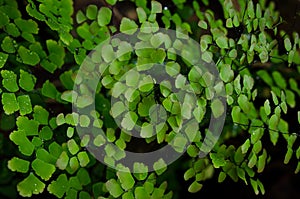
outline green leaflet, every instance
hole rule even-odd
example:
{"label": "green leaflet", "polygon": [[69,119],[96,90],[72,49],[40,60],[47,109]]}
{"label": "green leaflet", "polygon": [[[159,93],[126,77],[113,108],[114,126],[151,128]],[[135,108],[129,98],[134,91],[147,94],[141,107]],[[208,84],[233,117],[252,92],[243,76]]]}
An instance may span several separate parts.
{"label": "green leaflet", "polygon": [[19,54],[23,63],[26,64],[33,66],[37,65],[40,61],[40,59],[37,53],[35,52],[33,52],[29,50],[22,46],[20,46],[18,50],[18,54]]}
{"label": "green leaflet", "polygon": [[134,21],[127,18],[123,18],[121,22],[120,29],[121,32],[127,34],[132,35],[135,31],[136,33],[136,31],[138,27]]}
{"label": "green leaflet", "polygon": [[96,19],[97,14],[98,10],[98,9],[96,5],[89,5],[86,10],[86,15],[88,19],[92,20]]}
{"label": "green leaflet", "polygon": [[19,83],[20,87],[26,91],[32,91],[34,88],[36,81],[36,77],[29,73],[23,70],[20,70],[20,76]]}
{"label": "green leaflet", "polygon": [[221,156],[221,155],[213,153],[210,153],[210,156],[211,158],[215,168],[219,168],[220,166],[224,166],[226,162],[225,163],[224,157]]}
{"label": "green leaflet", "polygon": [[6,114],[9,115],[19,110],[19,105],[17,101],[16,97],[14,93],[3,93],[2,96],[2,102],[3,108]]}
{"label": "green leaflet", "polygon": [[152,15],[154,13],[161,13],[162,11],[162,6],[160,2],[156,1],[151,1],[151,11]]}
{"label": "green leaflet", "polygon": [[60,198],[64,195],[66,191],[69,187],[68,179],[67,178],[66,174],[60,174],[57,179],[52,181],[50,185],[48,185],[47,190],[54,195],[59,198]]}
{"label": "green leaflet", "polygon": [[14,72],[6,70],[2,70],[1,73],[2,79],[3,77],[2,82],[2,84],[4,88],[10,92],[15,92],[19,90],[19,88],[17,82],[17,76]]}
{"label": "green leaflet", "polygon": [[0,52],[0,68],[2,68],[5,64],[8,58],[8,54],[7,54]]}
{"label": "green leaflet", "polygon": [[66,169],[67,166],[69,161],[69,157],[67,153],[64,151],[60,154],[60,155],[56,162],[56,166],[60,169],[62,170]]}
{"label": "green leaflet", "polygon": [[22,159],[20,159],[16,157],[12,158],[9,162],[8,160],[8,167],[10,170],[19,172],[23,173],[27,173],[27,172],[29,169],[30,162]]}
{"label": "green leaflet", "polygon": [[136,9],[138,18],[140,23],[142,23],[146,21],[147,17],[147,15],[143,8],[139,7]]}
{"label": "green leaflet", "polygon": [[202,187],[203,185],[195,181],[189,186],[188,190],[189,192],[194,193],[198,192]]}
{"label": "green leaflet", "polygon": [[16,123],[18,127],[18,130],[20,130],[26,133],[27,137],[28,136],[38,135],[38,131],[39,123],[37,121],[28,119],[28,117],[23,116],[19,116],[21,117],[18,117]]}
{"label": "green leaflet", "polygon": [[105,183],[106,185],[106,187],[109,192],[112,196],[116,198],[120,196],[122,196],[120,195],[124,192],[119,183],[114,179],[111,179]]}
{"label": "green leaflet", "polygon": [[43,85],[42,90],[42,94],[47,97],[54,99],[56,99],[56,98],[58,94],[58,92],[55,86],[50,82],[49,81],[48,79]]}
{"label": "green leaflet", "polygon": [[48,123],[49,112],[45,109],[42,107],[38,105],[37,104],[34,108],[34,112],[33,114],[34,120],[38,122],[40,124],[47,125]]}
{"label": "green leaflet", "polygon": [[225,48],[224,49],[228,48],[228,38],[224,36],[220,36],[222,37],[218,37],[216,40],[216,44],[221,48]]}
{"label": "green leaflet", "polygon": [[292,49],[292,45],[290,39],[289,38],[285,38],[284,40],[284,44],[286,51],[290,51]]}
{"label": "green leaflet", "polygon": [[45,184],[41,181],[32,173],[30,173],[29,176],[19,183],[18,182],[17,189],[22,197],[31,197],[33,193],[34,194],[38,194],[43,192],[45,188]]}
{"label": "green leaflet", "polygon": [[52,175],[55,171],[56,169],[54,165],[47,163],[39,159],[35,159],[32,163],[32,167],[34,171],[35,171],[37,175],[41,177],[42,179],[47,181],[48,180],[49,180]]}
{"label": "green leaflet", "polygon": [[130,172],[127,172],[119,171],[118,170],[117,175],[120,181],[122,188],[125,190],[131,189],[134,186],[135,182],[135,181]]}
{"label": "green leaflet", "polygon": [[79,152],[77,155],[79,162],[79,163],[81,167],[85,167],[90,161],[90,159],[88,155],[85,151],[81,151],[83,152]]}
{"label": "green leaflet", "polygon": [[24,115],[29,114],[32,112],[32,106],[30,97],[27,95],[21,95],[23,96],[18,96],[17,99],[19,105],[20,115]]}
{"label": "green leaflet", "polygon": [[74,139],[72,139],[68,141],[67,144],[69,152],[73,155],[74,155],[79,151],[79,147],[78,146]]}
{"label": "green leaflet", "polygon": [[211,105],[212,109],[212,112],[215,118],[220,118],[218,117],[222,116],[225,111],[224,105],[223,104],[219,99],[215,99],[215,101],[214,99]]}
{"label": "green leaflet", "polygon": [[111,9],[110,9],[106,7],[101,7],[97,15],[97,21],[100,26],[104,26],[109,24],[111,20],[112,14],[112,13]]}
{"label": "green leaflet", "polygon": [[[197,1],[175,0],[169,2],[138,0],[130,2],[130,9],[136,9],[136,16],[127,10],[127,1],[107,0],[97,5],[93,2],[75,2],[68,0],[25,1],[21,4],[15,0],[0,0],[0,27],[2,31],[0,45],[1,86],[0,90],[2,109],[0,116],[0,152],[13,152],[12,158],[2,154],[4,163],[1,168],[1,183],[7,191],[0,191],[5,197],[18,198],[12,190],[17,190],[22,197],[31,197],[35,194],[50,194],[59,198],[122,198],[126,199],[141,198],[168,198],[177,197],[178,182],[168,171],[167,161],[159,157],[152,166],[136,161],[131,165],[133,172],[127,172],[110,169],[107,165],[98,163],[89,148],[100,150],[105,164],[125,169],[120,163],[126,159],[124,149],[154,151],[169,144],[177,154],[187,151],[186,162],[175,165],[179,173],[184,171],[184,179],[190,181],[186,189],[192,193],[198,192],[215,171],[221,184],[228,176],[234,181],[241,180],[253,188],[255,194],[265,194],[264,186],[257,178],[262,175],[267,163],[272,164],[273,158],[265,139],[264,133],[269,134],[271,143],[276,147],[280,143],[286,144],[286,153],[283,161],[286,165],[293,158],[300,158],[300,149],[291,125],[291,118],[297,117],[300,124],[298,79],[300,59],[298,33],[288,34],[278,26],[283,22],[276,3],[270,2],[238,1],[238,8],[233,1],[226,0],[219,5],[224,12],[216,13],[208,0]],[[208,156],[198,159],[204,136],[210,136],[208,129],[210,115],[217,120],[226,113],[231,115],[226,120],[222,135]],[[153,69],[153,64],[160,64],[169,77],[154,78],[147,74],[147,70]],[[215,85],[218,76],[225,85],[227,106],[215,95],[221,90],[222,84]],[[108,40],[121,33],[137,36],[136,41],[128,38]],[[189,49],[190,38],[197,38],[197,50]],[[138,141],[129,133],[133,130],[138,130],[142,139]],[[89,85],[94,82],[94,77],[98,83],[95,97]],[[158,29],[161,24],[167,30],[174,29],[177,33],[172,35]],[[196,100],[189,95],[181,95],[183,90],[196,94]],[[230,144],[233,137],[239,139],[240,146]],[[209,68],[214,62],[217,66],[217,73]],[[81,115],[74,110],[88,110]],[[300,162],[295,169],[295,173],[300,172]],[[100,49],[94,49],[103,41]],[[78,68],[83,68],[84,72],[80,74]],[[12,142],[6,141],[6,134]]]}

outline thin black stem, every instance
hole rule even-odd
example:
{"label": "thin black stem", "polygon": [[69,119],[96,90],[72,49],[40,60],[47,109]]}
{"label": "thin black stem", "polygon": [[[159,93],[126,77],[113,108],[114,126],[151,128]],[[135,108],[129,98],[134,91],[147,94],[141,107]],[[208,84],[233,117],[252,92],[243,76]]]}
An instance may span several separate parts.
{"label": "thin black stem", "polygon": [[243,124],[236,122],[232,122],[237,125],[249,127],[260,128],[271,131],[271,132],[275,132],[283,134],[292,135],[296,135],[294,136],[300,137],[300,134],[296,133],[285,133],[278,130],[268,128],[268,127],[263,126],[259,126],[253,125],[254,126],[250,125]]}

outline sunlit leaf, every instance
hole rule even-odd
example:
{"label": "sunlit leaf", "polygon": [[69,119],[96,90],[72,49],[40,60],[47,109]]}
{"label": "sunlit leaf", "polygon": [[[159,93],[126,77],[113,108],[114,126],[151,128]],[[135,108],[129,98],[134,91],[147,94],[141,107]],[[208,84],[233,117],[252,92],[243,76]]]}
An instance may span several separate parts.
{"label": "sunlit leaf", "polygon": [[33,173],[30,173],[29,176],[19,183],[18,182],[17,189],[18,191],[21,196],[26,197],[31,197],[33,193],[34,194],[39,194],[43,192],[45,188],[45,184],[38,179]]}

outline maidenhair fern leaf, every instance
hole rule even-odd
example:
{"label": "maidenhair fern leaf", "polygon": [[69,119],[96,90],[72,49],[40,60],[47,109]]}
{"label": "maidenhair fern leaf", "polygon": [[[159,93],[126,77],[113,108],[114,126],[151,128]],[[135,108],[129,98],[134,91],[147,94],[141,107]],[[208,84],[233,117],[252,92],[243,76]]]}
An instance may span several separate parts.
{"label": "maidenhair fern leaf", "polygon": [[45,184],[41,181],[32,173],[30,173],[29,176],[19,183],[18,182],[17,189],[18,191],[21,196],[26,197],[31,197],[33,193],[34,194],[39,194],[43,192],[45,188]]}

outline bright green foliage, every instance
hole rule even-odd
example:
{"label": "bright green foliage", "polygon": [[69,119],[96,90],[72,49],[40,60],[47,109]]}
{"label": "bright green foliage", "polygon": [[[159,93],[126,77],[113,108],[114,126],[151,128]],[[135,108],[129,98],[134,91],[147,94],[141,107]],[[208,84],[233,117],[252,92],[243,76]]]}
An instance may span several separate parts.
{"label": "bright green foliage", "polygon": [[19,107],[20,111],[20,115],[24,115],[28,114],[32,112],[32,107],[30,99],[31,98],[27,95],[21,95],[23,96],[18,96],[17,100],[18,100]]}
{"label": "bright green foliage", "polygon": [[20,152],[25,155],[28,156],[32,155],[32,154],[34,150],[34,146],[29,140],[26,136],[25,132],[23,131],[15,131],[10,134],[10,139],[17,145],[18,145]]}
{"label": "bright green foliage", "polygon": [[19,83],[20,87],[26,91],[32,91],[34,88],[36,81],[36,77],[29,73],[25,71],[21,70],[20,71],[20,76]]}
{"label": "bright green foliage", "polygon": [[79,150],[79,148],[75,141],[75,140],[72,139],[67,142],[67,143],[69,151],[72,155],[75,155]]}
{"label": "bright green foliage", "polygon": [[18,182],[17,188],[21,196],[26,197],[31,197],[33,193],[34,194],[38,194],[43,192],[45,188],[45,184],[41,181],[32,173],[30,173],[29,176],[19,183]]}
{"label": "bright green foliage", "polygon": [[57,179],[50,184],[47,188],[48,191],[54,195],[59,198],[63,198],[62,197],[65,193],[66,191],[69,187],[69,185],[67,177],[65,174],[60,174],[62,175],[59,175]]}
{"label": "bright green foliage", "polygon": [[24,116],[21,116],[17,118],[17,123],[16,121],[18,128],[18,130],[21,130],[25,132],[27,136],[38,135],[38,127],[39,125],[37,121],[28,119],[28,118]]}
{"label": "bright green foliage", "polygon": [[63,151],[57,160],[56,165],[59,169],[63,170],[66,169],[67,166],[69,161],[69,157],[67,153],[64,151]]}
{"label": "bright green foliage", "polygon": [[2,79],[3,77],[2,83],[3,87],[10,92],[15,92],[19,90],[19,88],[17,84],[17,77],[15,73],[11,71],[6,70],[2,70],[1,73]]}
{"label": "bright green foliage", "polygon": [[[289,125],[296,116],[300,125],[299,99],[300,91],[298,83],[300,58],[298,33],[287,33],[279,26],[284,20],[275,9],[275,4],[262,1],[221,0],[217,2],[176,0],[166,2],[139,0],[131,1],[133,10],[126,10],[128,1],[106,0],[96,5],[92,2],[74,2],[70,0],[25,1],[3,0],[0,4],[0,66],[1,80],[0,91],[2,107],[0,118],[1,135],[9,135],[10,142],[0,137],[0,151],[11,151],[3,156],[4,162],[0,175],[12,183],[8,190],[15,190],[24,197],[47,192],[58,198],[122,198],[126,199],[141,198],[169,198],[178,197],[177,177],[181,177],[188,182],[187,190],[192,193],[200,192],[206,185],[205,181],[217,175],[219,184],[228,179],[251,186],[255,194],[263,194],[267,191],[259,179],[268,165],[272,163],[273,147],[285,151],[282,163],[296,165],[295,174],[300,171],[300,150],[297,132]],[[159,157],[151,166],[140,162],[133,162],[132,171],[120,163],[127,158],[124,149],[136,152],[150,152],[167,145],[180,154],[185,153],[184,164],[179,160],[169,166],[167,161]],[[210,126],[218,127],[220,118],[225,115],[226,119],[222,135],[206,157],[199,158],[208,143],[203,143],[204,135],[214,142]],[[129,37],[135,33],[139,42],[134,46],[127,41],[107,40],[118,33],[123,33]],[[198,39],[200,53],[193,49],[186,49],[187,36]],[[96,160],[100,150],[104,163],[124,169],[121,171],[112,169]],[[159,27],[176,30],[176,35],[169,35],[159,31]],[[206,63],[216,64],[218,72],[205,69]],[[72,105],[78,110],[88,110],[82,115],[71,109]],[[222,8],[223,12],[214,13],[215,7]],[[153,78],[147,71],[164,78]],[[84,75],[78,72],[80,65],[84,70]],[[90,86],[96,78],[97,88]],[[132,137],[135,132],[143,141]],[[10,171],[11,178],[5,174],[7,167]],[[219,81],[224,83],[225,93],[221,94],[223,86]],[[179,171],[184,176],[172,176]],[[99,50],[96,46],[106,40]],[[208,122],[210,118],[214,119],[213,125]],[[13,175],[16,171],[23,175]],[[91,94],[96,88],[95,97]],[[271,148],[266,141],[270,139]],[[84,59],[91,52],[89,59]],[[194,118],[192,122],[186,120]]]}
{"label": "bright green foliage", "polygon": [[34,66],[39,63],[40,59],[37,53],[35,52],[33,52],[29,50],[22,46],[20,46],[18,50],[18,54],[19,54],[21,59],[24,64],[28,64],[29,65]]}
{"label": "bright green foliage", "polygon": [[7,54],[0,52],[0,68],[2,68],[5,64],[7,60],[8,56]]}
{"label": "bright green foliage", "polygon": [[48,123],[49,112],[45,109],[42,107],[38,105],[37,104],[34,108],[34,112],[33,114],[34,120],[38,122],[39,124],[43,125],[47,125]]}
{"label": "bright green foliage", "polygon": [[134,185],[135,184],[135,180],[133,178],[131,173],[129,172],[125,172],[119,171],[118,170],[117,175],[120,181],[122,188],[125,190],[131,189]]}
{"label": "bright green foliage", "polygon": [[6,114],[9,115],[19,110],[19,105],[17,101],[16,97],[14,93],[3,93],[2,96],[2,102],[3,108]]}
{"label": "bright green foliage", "polygon": [[45,162],[39,159],[35,159],[32,163],[32,167],[34,171],[35,171],[37,175],[41,177],[42,179],[47,181],[48,180],[49,180],[52,175],[55,171],[55,166],[51,164]]}
{"label": "bright green foliage", "polygon": [[14,157],[15,158],[13,158],[9,161],[8,162],[8,168],[13,171],[21,172],[22,173],[26,173],[28,172],[30,163],[28,161]]}
{"label": "bright green foliage", "polygon": [[121,22],[120,29],[121,32],[131,35],[132,34],[136,31],[138,27],[134,21],[127,18],[123,18]]}
{"label": "bright green foliage", "polygon": [[105,7],[101,7],[97,15],[97,19],[98,23],[100,26],[104,26],[109,24],[112,16],[112,12],[109,8]]}
{"label": "bright green foliage", "polygon": [[198,192],[202,187],[203,185],[195,181],[189,186],[188,190],[189,192],[194,193]]}
{"label": "bright green foliage", "polygon": [[163,159],[159,159],[158,161],[154,163],[153,167],[155,171],[157,174],[158,175],[160,175],[164,173],[164,171],[168,170],[167,169],[167,166]]}
{"label": "bright green foliage", "polygon": [[85,151],[81,151],[83,152],[79,152],[77,155],[79,162],[81,167],[83,167],[87,166],[90,161],[89,157]]}
{"label": "bright green foliage", "polygon": [[55,86],[47,80],[43,85],[42,90],[42,94],[47,97],[54,99],[56,99],[56,98],[58,94],[58,92]]}
{"label": "bright green foliage", "polygon": [[118,198],[123,192],[123,191],[119,183],[114,179],[110,179],[110,180],[106,182],[106,187],[109,192],[113,197]]}
{"label": "bright green foliage", "polygon": [[47,50],[49,54],[47,58],[47,59],[42,60],[41,63],[42,67],[44,67],[44,69],[52,73],[58,68],[61,68],[64,62],[65,52],[63,47],[57,44],[57,42],[52,40],[46,40]]}

